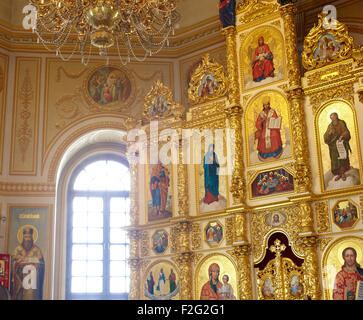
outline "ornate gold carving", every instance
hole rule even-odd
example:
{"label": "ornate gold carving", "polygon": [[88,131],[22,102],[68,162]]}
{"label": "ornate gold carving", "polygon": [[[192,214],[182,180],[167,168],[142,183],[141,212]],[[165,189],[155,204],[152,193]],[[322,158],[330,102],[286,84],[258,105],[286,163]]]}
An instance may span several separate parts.
{"label": "ornate gold carving", "polygon": [[363,45],[362,45],[357,48],[353,49],[352,54],[353,57],[356,62],[357,62],[359,68],[363,66]]}
{"label": "ornate gold carving", "polygon": [[191,300],[193,299],[192,294],[192,284],[193,280],[192,267],[193,254],[189,252],[185,252],[185,253],[180,254],[176,259],[177,264],[180,271],[180,299],[183,300]]}
{"label": "ornate gold carving", "polygon": [[302,218],[300,212],[299,206],[290,206],[288,207],[272,209],[254,212],[251,216],[251,221],[250,225],[251,231],[251,238],[252,247],[254,255],[254,259],[256,263],[263,259],[264,251],[264,243],[266,235],[270,233],[273,229],[277,229],[274,226],[266,224],[266,216],[274,213],[275,212],[281,212],[288,218],[283,225],[277,228],[282,229],[288,234],[289,241],[294,251],[296,251],[297,255],[302,256],[303,254],[302,248],[295,244],[296,240],[297,239],[302,228],[301,225]]}
{"label": "ornate gold carving", "polygon": [[330,243],[333,238],[331,237],[327,238],[319,238],[318,241],[319,246],[320,244],[320,250],[322,254],[329,243]]}
{"label": "ornate gold carving", "polygon": [[247,105],[248,100],[249,100],[252,95],[253,94],[246,94],[248,95],[244,95],[243,98],[243,104],[244,106]]}
{"label": "ornate gold carving", "polygon": [[[326,13],[319,13],[318,16],[318,25],[313,27],[305,38],[304,41],[304,50],[302,54],[302,62],[305,69],[309,70],[321,67],[328,64],[347,59],[347,58],[351,57],[353,50],[353,39],[348,33],[348,27],[335,19],[336,25],[334,28],[329,29],[323,24],[327,21],[326,17]],[[335,55],[331,55],[327,57],[324,56],[323,59],[318,58],[315,53],[319,45],[319,41],[324,34],[331,34],[334,38],[340,45],[340,49]]]}
{"label": "ornate gold carving", "polygon": [[283,19],[284,24],[285,38],[287,61],[287,67],[289,83],[290,87],[301,86],[300,68],[298,56],[297,41],[295,29],[295,21],[294,16],[296,9],[292,3],[280,7],[280,11]]}
{"label": "ornate gold carving", "polygon": [[141,234],[141,244],[140,253],[141,257],[145,257],[149,255],[150,253],[150,240],[149,233],[147,230],[143,230]]}
{"label": "ornate gold carving", "polygon": [[232,177],[232,184],[230,190],[232,194],[234,205],[239,203],[244,204],[246,196],[246,184],[244,172],[244,167],[242,145],[243,147],[242,128],[242,109],[238,106],[226,109],[226,113],[229,120],[229,125],[230,129],[234,130],[234,139],[233,144],[235,147],[234,159],[231,160],[234,162]]}
{"label": "ornate gold carving", "polygon": [[201,239],[202,235],[201,234],[201,230],[200,223],[192,223],[192,250],[196,250],[201,248]]}
{"label": "ornate gold carving", "polygon": [[240,42],[241,43],[243,43],[247,36],[248,36],[248,32],[244,32],[239,34]]}
{"label": "ornate gold carving", "polygon": [[311,174],[309,164],[309,154],[306,136],[306,131],[305,116],[303,107],[302,94],[302,90],[298,88],[297,89],[289,90],[288,93],[288,100],[290,101],[291,109],[291,113],[293,116],[291,120],[292,128],[292,136],[294,140],[294,150],[296,162],[294,163],[293,168],[295,171],[295,190],[298,192],[309,192],[311,189]]}
{"label": "ornate gold carving", "polygon": [[321,300],[321,292],[319,272],[319,264],[317,252],[317,246],[318,240],[316,236],[308,236],[306,237],[302,237],[298,239],[299,245],[303,248],[304,252],[304,261],[303,265],[304,269],[306,294],[309,297],[313,300]]}
{"label": "ornate gold carving", "polygon": [[259,0],[245,0],[237,4],[236,10],[237,14],[243,13],[239,21],[242,23],[247,23],[263,17],[272,13],[276,11],[280,6],[272,0],[267,0],[263,1]]}
{"label": "ornate gold carving", "polygon": [[23,163],[25,162],[25,156],[31,139],[33,134],[33,132],[28,123],[28,120],[31,116],[31,103],[34,96],[33,88],[31,83],[31,79],[29,73],[29,69],[26,69],[25,75],[21,89],[19,95],[20,100],[23,107],[20,112],[21,123],[17,131],[16,135],[18,139],[18,142],[22,156],[21,158]]}
{"label": "ornate gold carving", "polygon": [[320,91],[309,93],[310,99],[310,104],[314,104],[321,103],[323,102],[334,98],[343,97],[351,94],[354,93],[354,88],[353,83],[349,83],[347,84],[343,84]]}
{"label": "ornate gold carving", "polygon": [[238,213],[235,215],[234,234],[234,242],[246,242],[247,240],[247,212],[240,212],[242,213]]}
{"label": "ornate gold carving", "polygon": [[234,159],[232,159],[233,164],[232,183],[230,190],[232,194],[234,204],[245,204],[246,190],[246,184],[244,176],[244,172],[243,153],[242,148],[243,144],[242,133],[242,109],[240,105],[240,93],[238,75],[238,69],[236,45],[236,29],[232,25],[231,27],[223,28],[222,31],[226,38],[227,65],[228,73],[228,95],[229,105],[225,109],[226,116],[229,120],[229,128],[234,130],[234,141],[233,141],[235,148]]}
{"label": "ornate gold carving", "polygon": [[150,264],[151,263],[151,259],[146,259],[142,258],[140,262],[141,270],[142,273],[146,273],[145,272]]}
{"label": "ornate gold carving", "polygon": [[199,254],[200,253],[196,254],[193,254],[193,265],[196,266],[197,266],[199,261],[200,261],[203,256],[203,254]]}
{"label": "ornate gold carving", "polygon": [[231,106],[240,106],[240,93],[238,75],[238,65],[236,41],[236,31],[235,27],[232,26],[222,29],[222,33],[226,39],[226,54],[228,81],[228,99]]}
{"label": "ornate gold carving", "polygon": [[[280,239],[276,239],[273,245],[268,249],[272,252],[276,253],[275,258],[269,262],[265,268],[257,272],[257,279],[258,295],[260,300],[299,300],[304,299],[303,290],[304,292],[304,281],[303,268],[295,265],[291,259],[281,256],[281,254],[286,248],[285,244],[281,244]],[[301,295],[291,295],[291,286],[294,276],[298,276],[299,285],[301,289]],[[271,281],[272,285],[275,289],[272,296],[270,297],[263,295],[263,289],[267,278]]]}
{"label": "ornate gold carving", "polygon": [[141,238],[140,233],[138,230],[129,230],[128,233],[130,241],[130,257],[133,258],[137,258],[139,257],[140,241]]}
{"label": "ornate gold carving", "polygon": [[225,233],[224,231],[226,241],[226,245],[231,245],[233,244],[234,222],[234,218],[232,217],[228,217],[226,218],[225,219],[225,229],[226,227]]}
{"label": "ornate gold carving", "polygon": [[177,226],[173,226],[171,229],[170,235],[171,251],[173,253],[179,252],[178,232],[178,230]]}
{"label": "ornate gold carving", "polygon": [[302,203],[301,201],[299,205],[301,217],[301,232],[312,232],[314,231],[314,227],[313,222],[314,224],[313,215],[313,210],[311,204],[311,202],[307,201],[303,201]]}
{"label": "ornate gold carving", "polygon": [[128,260],[130,267],[131,271],[130,276],[130,290],[128,299],[131,300],[138,300],[141,298],[140,295],[140,259],[130,259]]}
{"label": "ornate gold carving", "polygon": [[224,111],[225,101],[221,102],[211,102],[210,104],[199,106],[194,106],[189,110],[188,115],[188,120],[192,122],[185,125],[198,128],[199,130],[206,129],[213,129],[224,128],[225,124],[225,118]]}
{"label": "ornate gold carving", "polygon": [[190,250],[190,232],[191,226],[190,222],[186,221],[181,221],[177,226],[178,241],[179,243],[178,245],[180,252],[184,253],[185,252],[189,252]]}
{"label": "ornate gold carving", "polygon": [[271,24],[271,25],[276,26],[279,28],[281,28],[281,21],[279,20],[274,20],[276,21],[272,21]]}
{"label": "ornate gold carving", "polygon": [[308,86],[317,85],[321,86],[321,84],[327,82],[336,83],[336,81],[337,77],[341,77],[349,75],[352,70],[352,66],[351,62],[343,64],[345,63],[340,64],[337,66],[335,65],[331,67],[316,71],[307,75],[306,77]]}
{"label": "ornate gold carving", "polygon": [[275,285],[276,285],[275,289],[276,299],[279,300],[283,300],[284,296],[283,287],[283,278],[282,261],[281,254],[284,250],[285,252],[286,247],[283,243],[282,245],[281,242],[278,238],[274,241],[274,245],[271,245],[269,249],[272,252],[276,254],[275,261],[275,267],[274,269],[276,273],[275,276]]}
{"label": "ornate gold carving", "polygon": [[180,120],[185,111],[185,107],[173,101],[173,97],[172,90],[166,86],[158,80],[157,80],[152,87],[145,97],[144,102],[144,106],[143,117],[149,121],[153,119],[164,119],[174,115],[175,120]]}
{"label": "ornate gold carving", "polygon": [[360,207],[362,219],[363,221],[363,196],[360,196],[359,201],[360,199]]}
{"label": "ornate gold carving", "polygon": [[[213,59],[210,59],[208,52],[206,55],[202,57],[202,62],[198,66],[192,75],[188,90],[188,95],[189,101],[193,104],[197,104],[201,103],[224,96],[227,91],[227,81],[224,74],[224,67],[217,62]],[[203,86],[206,85],[206,75],[208,74],[212,75],[211,82],[213,85],[213,92],[203,95]]]}
{"label": "ornate gold carving", "polygon": [[187,165],[185,164],[183,151],[183,143],[181,139],[179,142],[179,161],[177,167],[177,172],[178,186],[177,184],[178,192],[178,212],[179,216],[185,217],[189,215],[188,182],[187,169]]}
{"label": "ornate gold carving", "polygon": [[248,244],[242,245],[237,246],[232,250],[226,251],[237,261],[238,279],[238,294],[241,300],[248,300],[252,299],[252,288],[251,269],[250,258],[251,250],[251,246]]}
{"label": "ornate gold carving", "polygon": [[327,232],[331,231],[331,227],[329,218],[328,203],[325,201],[321,202],[319,202],[315,203],[316,216],[317,224],[317,231],[320,233]]}

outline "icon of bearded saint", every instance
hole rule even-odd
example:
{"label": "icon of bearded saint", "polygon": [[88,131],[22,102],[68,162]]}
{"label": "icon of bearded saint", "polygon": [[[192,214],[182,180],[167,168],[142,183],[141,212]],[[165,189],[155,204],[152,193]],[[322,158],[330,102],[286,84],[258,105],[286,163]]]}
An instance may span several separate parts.
{"label": "icon of bearded saint", "polygon": [[[44,277],[44,258],[40,248],[34,244],[33,234],[35,229],[28,227],[23,229],[23,238],[21,244],[16,247],[13,254],[14,263],[13,264],[13,277],[12,300],[41,300],[42,298],[43,283]],[[28,281],[25,281],[25,277],[29,277]],[[29,270],[26,272],[23,270]],[[24,285],[25,282],[28,285]]]}

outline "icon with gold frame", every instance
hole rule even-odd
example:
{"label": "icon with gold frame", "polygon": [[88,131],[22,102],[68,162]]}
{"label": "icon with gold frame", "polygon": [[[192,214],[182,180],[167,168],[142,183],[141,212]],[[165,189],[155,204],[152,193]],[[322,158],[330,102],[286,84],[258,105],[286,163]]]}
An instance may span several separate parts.
{"label": "icon with gold frame", "polygon": [[223,241],[224,235],[224,228],[222,224],[217,220],[216,221],[212,221],[207,224],[204,230],[205,241],[207,242],[209,246],[213,247],[217,246]]}
{"label": "icon with gold frame", "polygon": [[[345,236],[336,240],[329,246],[325,252],[322,260],[323,264],[323,276],[324,294],[326,300],[333,300],[333,294],[337,278],[337,274],[342,271],[345,262],[342,255],[344,250],[347,248],[353,248],[356,253],[355,261],[361,266],[363,265],[363,238],[355,236]],[[353,295],[346,294],[349,288],[345,287],[343,295],[336,296],[335,299],[339,298],[345,300],[353,297]]]}
{"label": "icon with gold frame", "polygon": [[331,21],[334,25],[334,27],[327,28],[327,20],[326,13],[318,13],[318,24],[311,29],[304,40],[304,50],[302,53],[302,62],[305,69],[310,70],[350,58],[354,47],[353,38],[349,35],[347,26],[335,19]]}
{"label": "icon with gold frame", "polygon": [[294,177],[292,173],[290,173],[288,169],[284,167],[278,167],[263,171],[259,172],[254,175],[250,184],[250,199],[275,196],[281,195],[287,193],[294,193]]}
{"label": "icon with gold frame", "polygon": [[172,169],[172,164],[164,165],[159,163],[157,164],[150,164],[145,166],[146,170],[145,175],[145,191],[147,202],[147,221],[154,221],[169,218],[173,215],[173,192]]}
{"label": "icon with gold frame", "polygon": [[343,229],[349,229],[354,228],[354,227],[357,223],[359,220],[359,214],[358,205],[353,202],[353,201],[349,199],[345,199],[343,200],[339,200],[334,206],[332,210],[334,223],[340,228]]}
{"label": "icon with gold frame", "polygon": [[159,254],[160,253],[164,253],[168,247],[168,233],[164,230],[156,230],[152,237],[152,247],[155,252]]}
{"label": "icon with gold frame", "polygon": [[247,161],[248,166],[252,166],[268,162],[291,158],[292,156],[292,142],[290,136],[291,120],[290,122],[289,104],[285,96],[278,91],[274,90],[267,90],[259,93],[251,99],[246,109],[244,121],[245,121],[245,133],[247,141],[246,145]]}
{"label": "icon with gold frame", "polygon": [[328,192],[333,190],[353,187],[361,184],[362,178],[361,165],[361,156],[355,109],[347,100],[335,99],[323,104],[319,109],[315,117],[315,131],[317,142],[321,188],[321,192]]}
{"label": "icon with gold frame", "polygon": [[283,36],[277,28],[270,26],[264,26],[255,29],[246,37],[241,46],[240,56],[241,72],[243,91],[248,90],[285,80],[285,53]]}
{"label": "icon with gold frame", "polygon": [[191,78],[189,85],[188,91],[188,95],[189,101],[193,104],[203,103],[207,101],[213,100],[224,96],[227,91],[227,80],[224,74],[224,67],[218,63],[213,59],[211,59],[208,53],[202,58],[202,61],[195,70]]}
{"label": "icon with gold frame", "polygon": [[[232,292],[229,299],[234,300],[234,298],[238,299],[237,284],[237,277],[236,266],[233,261],[223,254],[217,254],[213,253],[203,258],[203,259],[198,265],[196,269],[195,275],[195,299],[201,300],[212,300],[218,297],[218,299],[223,300],[223,285],[228,286]],[[212,290],[210,283],[213,280],[217,285],[217,293]],[[228,282],[226,283],[223,282],[223,278],[226,274],[228,276],[225,280],[228,278]],[[214,270],[216,273],[212,274]]]}
{"label": "icon with gold frame", "polygon": [[179,292],[179,272],[173,263],[167,260],[159,260],[151,265],[147,270],[144,276],[144,298],[147,298],[151,300],[176,300],[180,299]]}
{"label": "icon with gold frame", "polygon": [[[200,142],[193,138],[193,150],[196,152],[201,149],[201,155],[194,154],[196,183],[197,213],[214,212],[218,212],[225,209],[229,204],[229,191],[228,175],[225,174],[228,169],[226,164],[223,160],[227,158],[224,156],[226,153],[226,140],[224,134],[223,141],[224,149],[220,148],[218,144],[208,144],[205,139],[203,144],[202,138]],[[205,151],[207,147],[209,151]]]}

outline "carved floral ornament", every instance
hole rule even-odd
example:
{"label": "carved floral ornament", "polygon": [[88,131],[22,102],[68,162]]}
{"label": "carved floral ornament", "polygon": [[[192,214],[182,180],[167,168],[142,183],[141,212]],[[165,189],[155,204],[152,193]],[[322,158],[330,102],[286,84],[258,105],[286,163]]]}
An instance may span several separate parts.
{"label": "carved floral ornament", "polygon": [[305,38],[304,43],[304,50],[302,54],[302,61],[305,69],[310,70],[350,58],[353,52],[353,38],[349,35],[347,26],[336,20],[329,23],[326,18],[326,13],[320,13],[318,16],[318,25],[313,27]]}
{"label": "carved floral ornament", "polygon": [[213,59],[210,59],[208,52],[202,59],[202,61],[197,67],[192,76],[189,84],[188,95],[189,100],[192,104],[196,104],[201,103],[219,98],[225,95],[227,91],[227,80],[225,77],[224,70],[223,66],[218,63]]}
{"label": "carved floral ornament", "polygon": [[255,20],[256,19],[261,18],[276,11],[280,7],[276,0],[263,0],[265,1],[257,0],[244,0],[246,1],[239,2],[236,9],[237,14],[242,14],[240,18],[240,23],[247,23]]}
{"label": "carved floral ornament", "polygon": [[180,119],[184,113],[185,107],[173,101],[173,95],[171,89],[166,86],[161,82],[157,80],[152,87],[145,97],[144,102],[144,106],[143,117],[149,121],[155,119],[164,119],[172,116],[176,119]]}

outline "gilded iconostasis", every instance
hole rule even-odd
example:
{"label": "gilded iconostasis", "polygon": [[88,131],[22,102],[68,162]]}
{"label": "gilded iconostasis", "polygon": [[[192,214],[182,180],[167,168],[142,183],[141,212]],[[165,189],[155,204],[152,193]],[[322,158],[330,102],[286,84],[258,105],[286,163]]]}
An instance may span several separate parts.
{"label": "gilded iconostasis", "polygon": [[74,166],[70,161],[83,149],[81,158],[93,153],[112,152],[130,160],[135,147],[125,137],[134,128],[146,133],[147,142],[134,155],[146,155],[143,163],[129,163],[131,176],[130,203],[131,224],[126,229],[130,242],[130,282],[129,299],[164,300],[311,300],[356,299],[358,281],[363,280],[363,217],[362,116],[363,100],[363,48],[355,43],[346,25],[336,20],[334,27],[327,25],[324,12],[315,15],[315,24],[305,36],[301,50],[297,45],[298,35],[294,25],[295,5],[290,1],[261,0],[235,1],[219,1],[220,41],[171,59],[163,58],[121,66],[114,58],[107,64],[94,57],[86,67],[77,61],[64,62],[50,55],[12,54],[4,47],[0,53],[0,101],[1,113],[0,150],[6,156],[0,157],[1,179],[1,234],[0,275],[1,285],[12,289],[13,298],[19,297],[20,264],[12,265],[13,279],[9,273],[9,257],[21,256],[24,239],[30,238],[36,246],[32,262],[36,269],[41,290],[22,295],[23,299],[51,298],[64,299],[65,281],[67,184]]}

